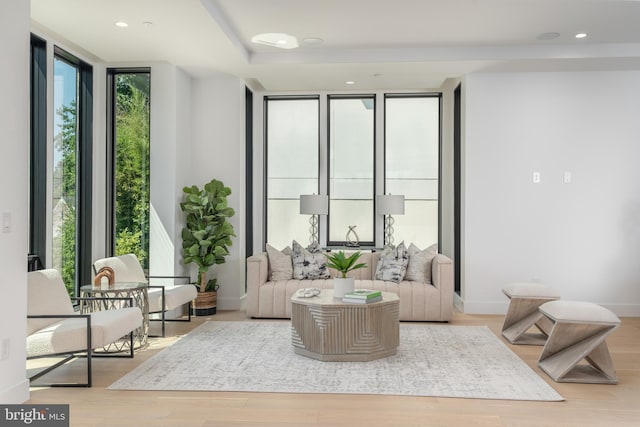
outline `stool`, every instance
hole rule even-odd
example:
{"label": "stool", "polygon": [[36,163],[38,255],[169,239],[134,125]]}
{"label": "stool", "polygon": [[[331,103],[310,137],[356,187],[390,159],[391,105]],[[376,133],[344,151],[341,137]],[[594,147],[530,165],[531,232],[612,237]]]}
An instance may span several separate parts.
{"label": "stool", "polygon": [[[539,283],[513,283],[502,288],[503,293],[510,299],[508,310],[502,328],[502,334],[511,344],[544,345],[552,325],[552,323],[548,320],[539,312],[538,307],[547,302],[559,299],[560,295],[548,287]],[[534,325],[543,333],[541,334],[525,333]]]}
{"label": "stool", "polygon": [[[540,312],[553,323],[553,327],[539,359],[538,366],[557,382],[593,383],[606,384],[617,384],[617,379],[613,364],[605,339],[610,334],[620,325],[620,319],[608,309],[593,303],[573,301],[551,301],[540,306]],[[578,365],[584,359],[589,363]]]}

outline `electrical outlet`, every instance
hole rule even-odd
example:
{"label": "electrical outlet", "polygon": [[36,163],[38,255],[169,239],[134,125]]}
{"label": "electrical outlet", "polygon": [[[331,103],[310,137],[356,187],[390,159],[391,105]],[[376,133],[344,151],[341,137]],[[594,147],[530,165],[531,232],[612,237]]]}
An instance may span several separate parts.
{"label": "electrical outlet", "polygon": [[563,174],[563,183],[567,184],[571,183],[572,175],[571,177],[571,172],[567,171],[566,170]]}
{"label": "electrical outlet", "polygon": [[540,183],[541,181],[541,173],[537,171],[534,171],[532,175],[532,179],[533,183]]}
{"label": "electrical outlet", "polygon": [[0,360],[7,360],[9,359],[10,351],[10,339],[8,338],[3,338],[0,342]]}

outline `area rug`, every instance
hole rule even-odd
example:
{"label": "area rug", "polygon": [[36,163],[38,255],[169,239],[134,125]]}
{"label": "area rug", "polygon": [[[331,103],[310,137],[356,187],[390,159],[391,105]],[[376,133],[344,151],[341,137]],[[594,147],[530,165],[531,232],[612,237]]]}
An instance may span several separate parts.
{"label": "area rug", "polygon": [[170,346],[152,357],[108,387],[113,390],[241,391],[246,392],[325,393],[399,395],[545,401],[559,401],[564,399],[504,344],[487,327],[400,323],[400,345],[396,355],[369,362],[323,362],[295,354],[291,342],[291,324],[285,321],[243,321],[229,322],[207,321]]}

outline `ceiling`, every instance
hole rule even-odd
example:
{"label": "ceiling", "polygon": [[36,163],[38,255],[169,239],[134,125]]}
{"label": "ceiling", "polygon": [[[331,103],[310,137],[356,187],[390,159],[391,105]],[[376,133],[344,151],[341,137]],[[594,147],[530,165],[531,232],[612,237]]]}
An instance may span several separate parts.
{"label": "ceiling", "polygon": [[[456,78],[470,72],[592,70],[640,70],[640,0],[598,0],[41,0],[30,0],[33,31],[51,35],[94,60],[112,63],[167,61],[180,67],[195,78],[221,72],[244,78],[255,89],[274,91],[307,90],[437,89],[447,78]],[[295,49],[284,49],[251,43],[251,36],[266,32],[286,33],[296,37],[301,45]],[[304,44],[304,38],[322,38],[322,44]],[[556,32],[558,37],[546,40],[539,35]],[[125,21],[130,25],[124,29],[115,26],[116,21]],[[575,33],[588,33],[586,38],[576,39]]]}

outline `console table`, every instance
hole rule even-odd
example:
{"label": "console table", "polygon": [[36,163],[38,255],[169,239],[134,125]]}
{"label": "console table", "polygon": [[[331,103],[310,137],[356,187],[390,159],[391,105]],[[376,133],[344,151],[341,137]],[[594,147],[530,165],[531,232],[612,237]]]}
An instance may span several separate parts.
{"label": "console table", "polygon": [[381,301],[366,304],[346,303],[333,296],[333,290],[323,289],[318,296],[307,298],[295,296],[291,298],[292,306],[291,318],[292,328],[292,343],[296,354],[324,361],[369,361],[396,354],[399,343],[399,297],[392,293],[383,292]]}
{"label": "console table", "polygon": [[[100,300],[85,301],[81,301],[81,311],[84,313],[105,310],[121,308],[125,306],[122,298],[133,298],[133,304],[141,309],[143,316],[143,320],[142,325],[133,332],[133,338],[134,348],[141,348],[147,345],[148,341],[149,316],[148,305],[148,284],[143,282],[117,282],[110,285],[85,285],[80,288],[82,297],[100,297]],[[115,342],[104,348],[104,352],[120,352],[128,349],[129,345],[129,340],[121,340]]]}

